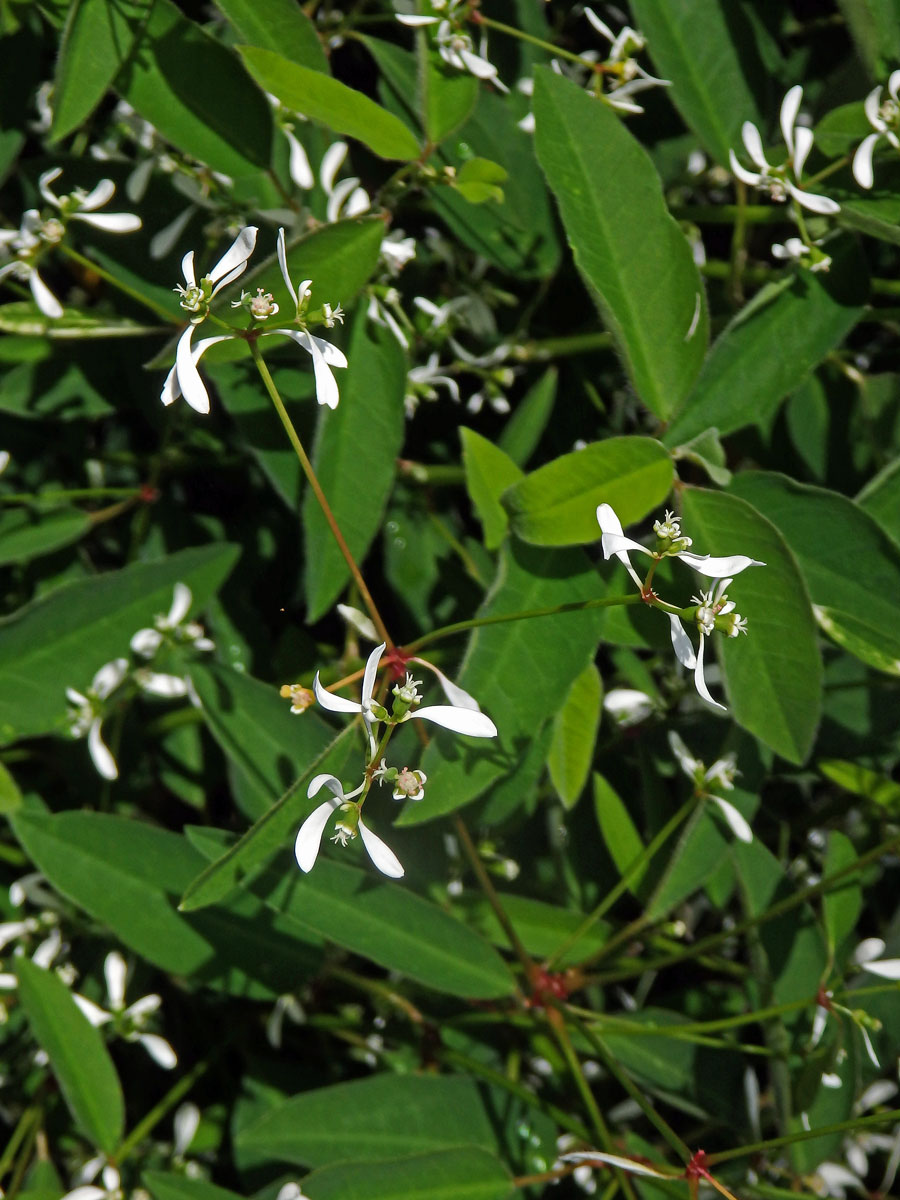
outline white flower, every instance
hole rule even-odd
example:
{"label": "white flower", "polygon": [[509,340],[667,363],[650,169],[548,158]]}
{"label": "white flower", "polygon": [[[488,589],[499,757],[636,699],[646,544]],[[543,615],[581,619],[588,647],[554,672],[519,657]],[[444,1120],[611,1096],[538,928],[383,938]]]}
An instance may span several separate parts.
{"label": "white flower", "polygon": [[327,199],[326,212],[326,219],[330,224],[342,218],[348,218],[366,213],[371,206],[371,200],[367,192],[362,188],[358,177],[348,177],[340,181],[336,180],[337,174],[344,162],[348,152],[348,144],[342,141],[337,141],[328,148],[323,156],[320,167],[320,182]]}
{"label": "white flower", "polygon": [[806,243],[798,237],[788,237],[783,244],[773,244],[771,251],[774,257],[784,261],[792,262],[814,273],[829,271],[832,260],[831,257],[819,249],[819,243]]}
{"label": "white flower", "polygon": [[498,90],[508,94],[509,89],[499,80],[496,67],[486,58],[486,39],[481,42],[480,53],[476,53],[471,38],[463,33],[448,20],[443,20],[437,25],[436,40],[440,57],[449,65],[455,69],[467,72],[480,79],[491,81]]}
{"label": "white flower", "polygon": [[735,759],[733,754],[718,760],[709,768],[691,755],[680,736],[675,731],[669,731],[668,740],[672,751],[683,770],[693,782],[698,793],[712,800],[720,809],[725,819],[735,836],[742,842],[749,843],[753,841],[752,831],[747,821],[734,805],[709,790],[709,785],[716,785],[726,790],[733,790],[733,779],[735,772]]}
{"label": "white flower", "polygon": [[166,634],[178,641],[191,644],[196,650],[211,651],[215,648],[214,642],[204,635],[202,627],[196,622],[185,621],[192,605],[192,594],[190,588],[182,582],[175,582],[173,594],[173,599],[168,614],[155,616],[154,626],[140,629],[131,638],[130,645],[133,652],[146,659],[152,658],[166,639]]}
{"label": "white flower", "polygon": [[398,772],[395,780],[392,794],[394,800],[403,801],[407,800],[418,801],[424,798],[424,785],[427,781],[427,776],[422,770],[405,767]]}
{"label": "white flower", "polygon": [[141,228],[142,222],[138,215],[129,213],[99,213],[95,211],[108,203],[115,193],[115,186],[111,179],[101,179],[89,193],[79,188],[67,196],[59,197],[48,186],[62,174],[62,168],[54,168],[41,174],[38,181],[41,194],[45,201],[61,211],[68,220],[78,220],[104,231],[122,233],[133,232]]}
{"label": "white flower", "polygon": [[[735,604],[727,599],[727,588],[732,582],[732,578],[718,580],[712,589],[694,598],[698,606],[696,619],[700,635],[699,647],[695,654],[692,644],[685,631],[677,614],[668,613],[673,648],[677,658],[685,667],[694,672],[695,687],[699,695],[711,705],[726,712],[726,707],[713,699],[705,682],[704,667],[705,638],[716,628],[716,617],[725,616],[733,612]],[[746,620],[735,613],[730,622],[729,636],[736,636],[740,633],[746,633]]]}
{"label": "white flower", "polygon": [[749,120],[742,125],[742,138],[747,154],[759,170],[754,172],[742,167],[733,150],[729,151],[731,168],[736,177],[748,185],[767,190],[775,201],[785,201],[789,196],[802,207],[822,215],[835,215],[841,207],[830,198],[805,191],[800,185],[801,174],[814,140],[812,131],[806,127],[797,125],[797,118],[802,98],[802,86],[796,85],[785,94],[780,111],[780,124],[788,155],[786,162],[778,166],[770,165],[765,157],[760,130]]}
{"label": "white flower", "polygon": [[628,728],[645,720],[654,710],[655,706],[651,697],[642,691],[628,688],[613,688],[603,696],[603,707],[621,728]]}
{"label": "white flower", "polygon": [[69,715],[71,735],[76,738],[87,736],[89,752],[95,767],[101,776],[111,781],[118,777],[118,769],[113,755],[102,739],[102,723],[105,701],[122,682],[128,671],[128,661],[123,658],[117,658],[103,665],[96,673],[86,695],[71,687],[66,687],[66,696],[72,708]]}
{"label": "white flower", "polygon": [[59,241],[63,232],[62,223],[55,219],[44,223],[36,209],[29,209],[23,214],[19,230],[0,230],[0,245],[6,246],[15,253],[16,259],[0,267],[0,280],[8,275],[18,278],[28,283],[37,307],[45,316],[55,319],[62,317],[64,312],[63,307],[44,282],[38,272],[36,262],[43,247]]}
{"label": "white flower", "polygon": [[74,993],[74,999],[91,1024],[98,1027],[112,1021],[117,1032],[128,1041],[139,1042],[155,1061],[166,1070],[177,1066],[177,1056],[171,1045],[161,1036],[144,1032],[143,1028],[149,1017],[161,1008],[161,997],[156,994],[150,994],[125,1007],[125,995],[127,966],[123,957],[116,950],[107,955],[104,965],[104,973],[107,989],[109,1010],[104,1009],[80,994]]}
{"label": "white flower", "polygon": [[412,368],[407,376],[410,387],[404,402],[408,413],[414,412],[420,397],[433,402],[438,396],[436,385],[444,386],[453,401],[459,403],[460,399],[460,391],[457,382],[451,377],[445,374],[439,364],[439,355],[436,350],[429,357],[425,365]]}
{"label": "white flower", "polygon": [[882,958],[885,948],[884,940],[877,938],[869,938],[860,943],[856,949],[852,958],[853,962],[864,970],[889,980],[900,980],[900,959],[889,959]]}
{"label": "white flower", "polygon": [[333,796],[315,809],[305,820],[297,835],[294,851],[299,866],[306,874],[312,869],[318,855],[325,826],[335,812],[339,813],[332,840],[343,846],[358,833],[374,865],[384,874],[392,878],[402,878],[404,869],[388,846],[366,826],[361,817],[359,807],[353,800],[363,790],[364,784],[346,795],[339,780],[328,774],[319,774],[311,781],[308,790],[308,797],[312,798],[324,787],[332,792]]}
{"label": "white flower", "polygon": [[207,316],[212,297],[243,274],[256,243],[257,228],[250,226],[242,229],[228,250],[205,277],[197,284],[194,267],[194,251],[188,252],[181,261],[185,284],[174,288],[181,295],[180,306],[193,315],[190,323],[177,343],[175,364],[166,379],[160,397],[164,405],[169,405],[182,395],[190,406],[200,413],[207,414],[210,408],[209,396],[197,369],[198,360],[210,346],[234,335],[228,334],[207,338],[192,346],[193,329]]}
{"label": "white flower", "polygon": [[[374,755],[376,743],[371,728],[376,721],[388,720],[392,723],[400,723],[416,718],[428,720],[454,732],[477,737],[492,737],[497,735],[496,725],[484,714],[463,704],[456,704],[410,708],[400,716],[391,717],[381,705],[373,705],[373,694],[376,675],[381,658],[386,648],[385,643],[381,643],[369,655],[365,668],[360,702],[350,701],[325,690],[320,683],[318,672],[313,683],[317,701],[325,708],[331,711],[362,714],[369,737],[371,749]],[[419,700],[416,694],[410,702],[414,704]],[[444,684],[450,683],[445,678]]]}
{"label": "white flower", "polygon": [[677,557],[697,572],[710,578],[716,579],[737,574],[753,565],[766,565],[761,562],[743,555],[716,557],[689,552],[691,539],[680,535],[680,518],[667,511],[664,522],[655,522],[654,529],[658,538],[658,547],[652,550],[635,541],[624,536],[621,524],[615,512],[610,505],[604,503],[598,506],[596,513],[602,536],[602,548],[605,560],[614,554],[626,568],[634,581],[643,591],[643,584],[632,565],[627,551],[633,550],[658,560],[665,557]]}
{"label": "white flower", "polygon": [[101,1156],[87,1162],[80,1174],[82,1179],[93,1181],[99,1174],[103,1187],[87,1182],[65,1194],[61,1200],[122,1200],[123,1195],[119,1171]]}
{"label": "white flower", "polygon": [[852,174],[861,187],[869,190],[874,184],[873,161],[873,152],[878,141],[882,138],[900,152],[900,142],[896,130],[900,121],[900,69],[890,74],[887,87],[889,98],[883,102],[881,98],[883,89],[880,85],[867,95],[864,105],[866,115],[875,132],[866,137],[856,150],[852,164]]}
{"label": "white flower", "polygon": [[405,236],[403,230],[398,229],[393,231],[382,240],[380,248],[380,255],[392,276],[398,275],[405,265],[414,259],[416,254],[416,243],[413,237]]}
{"label": "white flower", "polygon": [[593,28],[612,44],[604,64],[606,76],[619,82],[603,96],[604,101],[615,108],[628,113],[641,114],[644,110],[628,98],[636,93],[656,86],[671,87],[670,81],[651,76],[635,60],[634,55],[646,47],[646,37],[641,33],[626,24],[617,35],[590,7],[584,7],[584,14]]}

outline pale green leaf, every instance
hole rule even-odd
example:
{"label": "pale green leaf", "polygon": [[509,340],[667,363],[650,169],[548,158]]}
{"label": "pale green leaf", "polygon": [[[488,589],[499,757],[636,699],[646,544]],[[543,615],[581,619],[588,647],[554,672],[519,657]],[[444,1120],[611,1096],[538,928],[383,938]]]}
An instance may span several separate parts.
{"label": "pale green leaf", "polygon": [[462,1146],[458,1148],[380,1163],[352,1162],[321,1168],[304,1180],[304,1187],[310,1187],[316,1200],[506,1200],[514,1191],[513,1181],[507,1170],[497,1158],[483,1150]]}
{"label": "pale green leaf", "polygon": [[256,0],[216,0],[216,5],[226,16],[243,42],[274,51],[305,67],[328,73],[328,62],[314,23],[294,0],[266,0],[263,5]]}
{"label": "pale green leaf", "polygon": [[552,739],[547,761],[551,781],[565,807],[572,808],[582,792],[589,774],[600,720],[603,689],[601,677],[592,661],[573,682],[559,710],[553,719]]}
{"label": "pale green leaf", "polygon": [[60,508],[38,513],[30,513],[22,509],[0,513],[0,564],[27,562],[79,540],[91,531],[93,523],[89,514],[74,508]]}
{"label": "pale green leaf", "polygon": [[508,525],[507,513],[500,503],[500,496],[507,487],[522,477],[522,471],[499,447],[473,430],[461,426],[462,456],[466,477],[466,487],[484,531],[484,544],[489,549],[496,549],[505,537]]}

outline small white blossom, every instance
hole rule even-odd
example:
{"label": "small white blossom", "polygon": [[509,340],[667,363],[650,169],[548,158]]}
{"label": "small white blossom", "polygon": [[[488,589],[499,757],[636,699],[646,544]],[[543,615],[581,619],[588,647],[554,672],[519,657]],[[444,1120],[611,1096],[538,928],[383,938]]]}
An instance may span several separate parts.
{"label": "small white blossom", "polygon": [[71,735],[75,738],[87,737],[89,753],[98,772],[104,778],[111,781],[118,777],[118,769],[114,757],[102,738],[102,723],[106,699],[120,686],[128,671],[128,661],[121,657],[104,664],[97,672],[86,695],[71,687],[66,687],[66,695],[71,707],[69,717]]}
{"label": "small white blossom", "polygon": [[718,807],[734,835],[742,842],[749,843],[753,841],[752,831],[747,821],[734,805],[711,790],[711,785],[726,790],[733,790],[733,779],[736,771],[734,754],[718,759],[709,769],[691,755],[682,739],[675,731],[669,731],[668,738],[670,747],[685,774],[692,780],[698,793],[713,801]]}
{"label": "small white blossom", "polygon": [[900,958],[881,958],[885,950],[884,940],[877,938],[864,939],[855,950],[852,961],[864,970],[886,979],[893,980],[900,980]]}
{"label": "small white blossom", "polygon": [[900,151],[900,138],[897,133],[900,123],[900,70],[895,70],[889,77],[887,86],[888,98],[882,101],[883,87],[879,85],[868,94],[864,104],[866,115],[874,131],[861,142],[854,155],[852,166],[852,172],[858,184],[865,189],[871,189],[874,183],[873,156],[875,146],[883,138],[895,149]]}
{"label": "small white blossom", "polygon": [[803,168],[813,145],[813,133],[809,128],[796,124],[802,97],[802,86],[796,85],[787,92],[781,105],[780,116],[781,131],[788,151],[788,160],[777,166],[768,163],[765,156],[760,131],[752,122],[746,121],[742,127],[742,138],[746,152],[758,170],[751,172],[741,165],[733,150],[729,151],[731,169],[735,176],[744,183],[768,191],[774,201],[785,201],[790,197],[800,206],[821,215],[835,215],[841,207],[828,197],[804,191],[800,183]]}
{"label": "small white blossom", "polygon": [[131,638],[130,645],[133,652],[146,659],[152,658],[167,638],[192,645],[196,650],[211,651],[215,648],[214,642],[204,635],[202,627],[196,622],[185,620],[190,610],[193,598],[190,588],[182,582],[175,582],[172,602],[168,614],[155,616],[153,627],[140,628]]}
{"label": "small white blossom", "polygon": [[123,957],[116,950],[107,955],[104,965],[109,1010],[105,1009],[77,993],[73,994],[76,1002],[89,1021],[96,1027],[112,1022],[117,1032],[129,1042],[139,1042],[155,1061],[165,1069],[173,1069],[177,1064],[177,1056],[171,1045],[161,1036],[143,1031],[148,1018],[159,1010],[162,1002],[159,995],[152,994],[145,996],[126,1007],[125,1002],[126,981],[128,968]]}
{"label": "small white blossom", "polygon": [[353,803],[354,798],[362,792],[364,784],[346,795],[339,780],[328,774],[319,774],[309,783],[308,797],[312,799],[323,787],[332,792],[332,797],[319,806],[306,818],[297,835],[294,850],[298,864],[305,873],[311,871],[318,855],[325,826],[333,814],[338,813],[332,840],[343,847],[358,834],[374,865],[384,874],[392,878],[402,878],[404,869],[388,846],[366,826],[361,817],[358,804]]}
{"label": "small white blossom", "polygon": [[645,110],[629,98],[635,94],[659,86],[666,87],[671,86],[671,81],[653,77],[640,66],[634,56],[646,47],[646,39],[641,32],[626,25],[617,34],[587,5],[584,9],[584,16],[598,33],[612,44],[604,64],[606,76],[615,80],[615,86],[603,94],[604,102],[621,111],[639,115]]}
{"label": "small white blossom", "polygon": [[774,257],[783,261],[792,262],[814,273],[826,272],[830,269],[832,258],[821,250],[818,243],[807,243],[798,237],[788,237],[783,244],[777,243],[772,246],[771,251]]}
{"label": "small white blossom", "polygon": [[53,192],[49,185],[62,175],[62,168],[54,168],[43,173],[39,178],[39,189],[44,200],[57,209],[69,220],[78,220],[104,231],[122,233],[133,232],[141,228],[142,222],[138,215],[129,213],[99,213],[95,211],[108,203],[115,193],[115,184],[109,179],[101,179],[89,193],[77,187],[71,194],[60,197]]}

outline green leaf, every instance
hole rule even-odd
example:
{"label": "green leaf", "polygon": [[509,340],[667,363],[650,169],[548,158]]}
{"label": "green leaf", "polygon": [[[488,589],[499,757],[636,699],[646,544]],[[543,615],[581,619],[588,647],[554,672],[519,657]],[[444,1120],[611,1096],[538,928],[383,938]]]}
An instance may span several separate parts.
{"label": "green leaf", "polygon": [[292,715],[288,702],[280,697],[276,687],[231,669],[200,663],[192,665],[191,676],[210,732],[239,774],[243,810],[257,817],[268,811],[272,804],[294,781],[307,762],[319,757],[332,742],[333,732],[315,711]]}
{"label": "green leaf", "polygon": [[484,531],[484,543],[487,549],[496,549],[505,537],[508,525],[508,516],[500,502],[500,495],[509,485],[522,478],[522,472],[503,450],[481,435],[465,427],[461,427],[462,457],[466,475],[466,487]]}
{"label": "green leaf", "polygon": [[129,319],[110,316],[100,316],[67,306],[62,317],[50,318],[41,312],[32,301],[16,301],[0,306],[0,332],[14,335],[34,337],[46,337],[56,341],[79,341],[139,336],[159,333],[159,326],[141,325]]}
{"label": "green leaf", "polygon": [[148,16],[151,5],[147,0],[124,0],[120,3],[111,3],[107,0],[75,0],[69,9],[56,67],[53,90],[53,117],[49,134],[51,141],[58,141],[77,129],[91,114],[103,98],[131,51],[141,22]]}
{"label": "green leaf", "polygon": [[22,509],[0,513],[0,565],[29,561],[79,540],[92,530],[93,524],[90,514],[74,508],[59,508],[34,515]]}
{"label": "green leaf", "polygon": [[238,841],[196,876],[185,889],[180,906],[181,911],[190,912],[219,902],[237,887],[242,880],[286,845],[291,844],[309,804],[302,787],[330,754],[357,733],[354,725],[349,723],[334,738],[324,752],[310,762],[297,780],[255,823]]}
{"label": "green leaf", "polygon": [[396,1171],[398,1157],[462,1146],[479,1147],[482,1153],[497,1148],[496,1134],[480,1088],[472,1079],[456,1076],[380,1074],[368,1078],[302,1092],[274,1108],[236,1135],[236,1145],[241,1152],[253,1151],[267,1157],[304,1166],[317,1167],[349,1160],[367,1160],[370,1168],[383,1159]]}
{"label": "green leaf", "polygon": [[285,55],[301,66],[322,72],[329,73],[328,61],[313,22],[293,0],[267,0],[263,6],[255,0],[216,0],[216,5],[226,16],[241,40],[253,46],[264,48]]}
{"label": "green leaf", "polygon": [[71,345],[66,348],[67,363],[64,367],[51,339],[24,338],[16,339],[14,335],[7,335],[7,341],[25,340],[41,355],[33,361],[22,361],[5,371],[0,399],[0,410],[25,418],[37,420],[47,417],[62,421],[109,415],[114,410],[90,379],[89,375],[75,359],[87,357],[88,347]]}
{"label": "green leaf", "polygon": [[0,814],[11,814],[21,807],[22,803],[21,793],[14,779],[5,766],[0,762]]}
{"label": "green leaf", "polygon": [[572,808],[583,790],[590,770],[597,733],[600,722],[603,687],[600,675],[592,661],[573,682],[561,707],[553,719],[553,732],[547,763],[551,781],[565,807]]}
{"label": "green leaf", "polygon": [[156,1171],[146,1171],[142,1177],[142,1181],[154,1200],[241,1200],[238,1194],[211,1183],[207,1180],[170,1172]]}
{"label": "green leaf", "polygon": [[739,313],[715,342],[692,391],[662,439],[667,446],[678,446],[714,426],[721,436],[764,419],[851,330],[863,314],[868,287],[867,270],[854,244],[848,239],[832,248],[833,262],[827,275],[799,271],[790,286],[773,289],[768,303],[763,295]]}
{"label": "green leaf", "polygon": [[337,133],[356,138],[381,158],[409,161],[419,157],[420,149],[418,142],[403,122],[361,92],[351,88],[328,76],[300,65],[271,50],[243,45],[240,50],[248,69],[264,90],[274,95],[288,108],[325,125]]}
{"label": "green leaf", "polygon": [[[862,894],[859,877],[852,874],[824,894],[822,904],[824,925],[828,943],[829,956],[832,960],[844,941],[855,931],[862,907]],[[823,867],[823,874],[827,877],[854,863],[857,857],[857,852],[852,842],[842,833],[833,829],[828,835],[828,845]]]}
{"label": "green leaf", "polygon": [[[513,789],[523,774],[531,780],[541,760],[529,758],[542,725],[557,711],[559,703],[596,648],[601,618],[600,610],[587,610],[493,624],[473,630],[458,681],[496,723],[500,736],[488,744],[439,733],[426,750],[421,763],[429,779],[425,800],[405,808],[398,824],[415,824],[452,811],[481,795],[490,785],[507,776]],[[493,617],[601,597],[605,589],[595,570],[581,551],[534,548],[514,540],[500,548],[496,581],[478,616]]]}
{"label": "green leaf", "polygon": [[319,938],[309,926],[287,916],[274,916],[259,900],[244,893],[230,905],[206,913],[184,916],[176,910],[177,897],[204,866],[204,857],[181,836],[129,818],[89,812],[68,812],[55,815],[20,813],[12,819],[16,834],[38,867],[57,890],[97,920],[106,924],[133,951],[166,971],[248,997],[271,998],[297,987],[298,979],[314,973],[320,966]]}
{"label": "green leaf", "polygon": [[452,69],[433,50],[429,52],[427,30],[417,36],[417,50],[419,57],[419,76],[422,92],[423,125],[430,143],[437,146],[464,123],[471,115],[479,96],[480,82],[472,75]]}
{"label": "green leaf", "polygon": [[454,1149],[381,1163],[345,1163],[319,1169],[304,1179],[304,1188],[310,1187],[317,1200],[452,1200],[506,1200],[514,1191],[513,1179],[498,1159],[484,1151],[464,1146]]}
{"label": "green leaf", "polygon": [[609,107],[596,102],[573,82],[542,68],[535,73],[535,152],[556,198],[576,263],[617,343],[627,371],[643,403],[660,418],[668,417],[687,395],[702,365],[708,338],[708,318],[703,285],[686,238],[666,207],[659,178],[648,155]]}
{"label": "green leaf", "polygon": [[731,490],[748,500],[778,528],[795,555],[806,582],[821,627],[841,645],[876,668],[900,674],[900,548],[888,538],[873,519],[848,498],[825,489],[798,484],[785,476],[764,472],[746,472],[736,477]]}
{"label": "green leaf", "polygon": [[[597,820],[605,847],[623,878],[645,849],[642,840],[620,796],[602,775],[595,772],[593,778],[594,806]],[[647,873],[647,863],[630,877],[629,890],[634,894],[639,893],[641,881]]]}
{"label": "green leaf", "polygon": [[466,926],[433,903],[413,893],[406,884],[398,884],[374,875],[368,863],[363,871],[326,858],[323,853],[310,874],[270,870],[254,882],[253,889],[273,910],[296,918],[327,939],[383,966],[442,992],[461,997],[484,999],[511,995],[515,988],[513,976],[493,947]]}
{"label": "green leaf", "polygon": [[270,165],[273,124],[270,109],[260,90],[254,86],[234,53],[181,14],[172,0],[154,0],[149,18],[126,65],[115,84],[118,91],[166,140],[216,170],[237,178],[252,175]]}
{"label": "green leaf", "polygon": [[859,764],[843,760],[824,759],[818,762],[817,766],[821,773],[844,790],[867,799],[893,813],[900,813],[900,785],[889,778]]}
{"label": "green leaf", "polygon": [[[878,161],[875,168],[877,173],[876,192],[862,196],[836,187],[829,191],[840,204],[841,210],[836,218],[840,224],[847,228],[879,239],[893,245],[900,245],[900,197],[890,188],[900,177],[894,157],[888,165]],[[866,131],[871,133],[871,127],[867,125]]]}
{"label": "green leaf", "polygon": [[210,596],[217,590],[236,562],[237,548],[229,545],[211,545],[177,552],[164,559],[134,564],[117,571],[68,583],[39,598],[0,624],[0,743],[50,731],[64,723],[66,707],[65,686],[84,689],[100,666],[118,655],[128,655],[131,635],[152,623],[155,616],[169,611],[174,584],[180,580],[192,588],[195,612],[201,610]]}
{"label": "green leaf", "polygon": [[900,58],[900,15],[893,0],[837,0],[850,33],[863,61],[873,79],[882,80]]}
{"label": "green leaf", "polygon": [[721,0],[635,0],[631,7],[641,32],[646,36],[656,75],[666,78],[672,85],[666,93],[690,129],[698,136],[705,151],[727,169],[729,148],[739,147],[742,123],[748,120],[761,127],[764,120],[755,96],[763,92],[769,79],[755,47],[753,29],[740,7]]}
{"label": "green leaf", "polygon": [[493,200],[499,203],[504,202],[504,191],[501,185],[508,179],[508,172],[499,164],[483,157],[475,157],[465,161],[457,171],[452,185],[471,203],[478,204]]}
{"label": "green leaf", "polygon": [[502,498],[515,534],[532,544],[558,546],[598,541],[600,534],[596,516],[596,506],[604,502],[613,506],[624,525],[639,520],[664,501],[672,486],[674,471],[670,453],[654,438],[635,437],[611,437],[560,457],[534,471],[508,489]]}
{"label": "green leaf", "polygon": [[[319,482],[355,561],[361,564],[380,528],[396,471],[396,460],[402,446],[405,431],[404,398],[407,374],[406,356],[391,332],[368,325],[365,304],[356,313],[347,354],[349,367],[340,373],[341,401],[335,411],[323,407],[320,411],[312,457]],[[315,565],[305,575],[307,621],[314,622],[327,612],[350,578],[350,571],[311,489],[306,490],[302,511],[305,563]]]}
{"label": "green leaf", "polygon": [[900,544],[900,456],[891,462],[864,486],[856,498],[857,505],[874,518],[885,531],[896,543]]}
{"label": "green leaf", "polygon": [[43,969],[26,957],[13,959],[19,983],[18,997],[27,1015],[36,1040],[46,1052],[70,1111],[94,1145],[105,1154],[111,1155],[120,1141],[124,1127],[124,1102],[119,1080],[100,1031],[91,1025],[79,1008],[66,985],[54,972]]}
{"label": "green leaf", "polygon": [[556,397],[558,377],[558,369],[551,365],[528,390],[501,431],[497,444],[518,466],[523,467],[535,450],[550,418]]}
{"label": "green leaf", "polygon": [[690,488],[684,492],[684,527],[694,539],[694,550],[715,555],[746,554],[765,563],[766,567],[752,567],[741,573],[728,591],[740,614],[748,619],[748,635],[734,639],[715,636],[712,640],[721,664],[734,719],[788,761],[800,763],[806,760],[814,738],[822,705],[822,669],[808,593],[798,565],[779,530],[749,504],[733,496]]}

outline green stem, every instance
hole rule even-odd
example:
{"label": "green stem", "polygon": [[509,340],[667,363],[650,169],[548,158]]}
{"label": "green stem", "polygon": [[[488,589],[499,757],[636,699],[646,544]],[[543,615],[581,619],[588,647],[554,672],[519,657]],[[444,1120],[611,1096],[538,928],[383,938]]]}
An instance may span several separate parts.
{"label": "green stem", "polygon": [[525,620],[571,612],[579,612],[597,608],[625,605],[634,605],[642,602],[642,598],[638,592],[630,595],[599,598],[587,601],[571,602],[556,606],[485,617],[478,617],[461,621],[438,628],[406,645],[404,651],[410,653],[417,652],[423,647],[437,640],[468,630],[512,621]]}
{"label": "green stem", "polygon": [[[649,863],[675,830],[696,806],[696,797],[691,797],[664,825],[645,848],[629,866],[620,880],[548,961],[548,968],[558,962],[565,953],[593,927],[628,888],[635,876]],[[599,952],[580,965],[587,965],[608,953],[609,942]]]}
{"label": "green stem", "polygon": [[587,60],[578,54],[567,50],[529,33],[485,16],[479,11],[472,14],[471,19],[474,24],[490,28],[513,37],[542,49],[552,56],[574,62],[591,71],[595,70],[596,64]]}
{"label": "green stem", "polygon": [[848,1120],[807,1130],[802,1130],[795,1133],[708,1155],[707,1161],[710,1166],[739,1157],[747,1156],[803,1141],[843,1132],[852,1132],[869,1126],[900,1121],[900,1109],[895,1109],[888,1112]]}
{"label": "green stem", "polygon": [[394,645],[357,564],[345,540],[280,395],[254,338],[249,338],[248,343],[252,357],[299,461],[312,491],[350,571],[361,597],[380,636],[390,649]]}
{"label": "green stem", "polygon": [[40,1106],[34,1104],[23,1111],[15,1128],[0,1158],[0,1180],[10,1170],[21,1145],[25,1144],[33,1128],[40,1124],[42,1113]]}
{"label": "green stem", "polygon": [[151,1132],[158,1123],[190,1090],[224,1048],[224,1043],[220,1043],[214,1054],[200,1061],[169,1090],[166,1094],[132,1130],[123,1140],[111,1158],[117,1164],[124,1162],[133,1149]]}
{"label": "green stem", "polygon": [[512,357],[521,362],[544,361],[558,357],[581,354],[611,348],[614,343],[611,335],[605,332],[598,331],[558,337],[526,341],[514,348]]}
{"label": "green stem", "polygon": [[181,321],[178,317],[151,297],[147,296],[116,277],[104,268],[64,243],[59,243],[57,248],[69,258],[95,274],[127,296],[149,309],[169,324],[180,325]]}
{"label": "green stem", "polygon": [[17,503],[30,504],[57,503],[61,501],[70,501],[121,497],[125,498],[140,497],[142,488],[128,487],[99,487],[97,488],[63,489],[53,489],[37,493],[5,493],[0,496],[0,503]]}
{"label": "green stem", "polygon": [[707,1021],[668,1025],[645,1024],[614,1017],[610,1017],[570,1005],[570,1010],[584,1019],[594,1019],[600,1026],[618,1029],[622,1027],[626,1033],[642,1036],[678,1036],[716,1032],[754,1024],[808,1007],[810,1000],[805,999],[757,1010],[749,1013]]}

